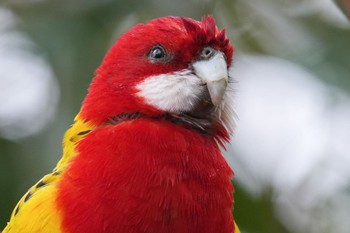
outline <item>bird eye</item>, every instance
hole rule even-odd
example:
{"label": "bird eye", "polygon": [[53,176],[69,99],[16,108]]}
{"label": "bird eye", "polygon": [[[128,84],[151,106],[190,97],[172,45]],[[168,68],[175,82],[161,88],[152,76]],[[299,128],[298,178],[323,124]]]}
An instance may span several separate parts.
{"label": "bird eye", "polygon": [[162,46],[158,45],[154,47],[153,47],[148,54],[148,58],[153,61],[166,61],[167,57],[167,55],[164,48]]}

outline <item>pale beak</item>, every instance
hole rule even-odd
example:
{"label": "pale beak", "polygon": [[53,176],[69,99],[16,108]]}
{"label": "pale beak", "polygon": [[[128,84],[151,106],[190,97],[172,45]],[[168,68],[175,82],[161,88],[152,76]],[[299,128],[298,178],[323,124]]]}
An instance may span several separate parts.
{"label": "pale beak", "polygon": [[222,52],[218,52],[207,60],[200,60],[193,63],[193,67],[194,71],[199,78],[206,84],[208,89],[212,104],[217,107],[221,102],[225,93],[228,82],[228,75],[227,64],[224,56]]}

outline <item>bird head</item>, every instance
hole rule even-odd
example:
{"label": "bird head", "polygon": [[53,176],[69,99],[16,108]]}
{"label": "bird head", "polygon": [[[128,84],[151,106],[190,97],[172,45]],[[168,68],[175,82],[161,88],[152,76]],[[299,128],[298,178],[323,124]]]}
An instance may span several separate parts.
{"label": "bird head", "polygon": [[228,86],[230,82],[228,71],[232,61],[233,49],[226,35],[224,30],[219,31],[212,16],[207,16],[200,22],[189,18],[175,17],[166,17],[153,20],[145,24],[138,24],[121,36],[106,55],[90,86],[88,95],[85,99],[80,113],[81,117],[98,125],[138,117],[162,117],[183,125],[227,140],[229,134],[232,130],[232,112],[230,106],[230,93]]}

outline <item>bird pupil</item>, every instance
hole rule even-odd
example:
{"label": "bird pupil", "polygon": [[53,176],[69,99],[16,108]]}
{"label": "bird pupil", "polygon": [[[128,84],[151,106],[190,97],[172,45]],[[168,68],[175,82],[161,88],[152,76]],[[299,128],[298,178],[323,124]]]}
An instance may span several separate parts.
{"label": "bird pupil", "polygon": [[160,45],[156,45],[151,49],[147,55],[148,59],[152,62],[165,62],[169,61],[169,57],[170,58],[163,47]]}
{"label": "bird pupil", "polygon": [[152,57],[158,59],[163,57],[164,55],[163,51],[159,48],[155,48],[152,53]]}

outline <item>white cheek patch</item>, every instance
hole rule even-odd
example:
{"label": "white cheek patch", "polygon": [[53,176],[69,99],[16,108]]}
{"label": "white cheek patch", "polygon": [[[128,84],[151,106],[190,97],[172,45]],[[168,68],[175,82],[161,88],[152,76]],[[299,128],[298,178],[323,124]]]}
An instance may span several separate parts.
{"label": "white cheek patch", "polygon": [[163,74],[149,77],[135,87],[140,91],[136,94],[141,97],[149,104],[155,107],[160,110],[175,113],[179,113],[186,112],[192,110],[198,101],[200,101],[199,97],[205,87],[200,79],[189,70],[184,70],[176,72],[167,74]]}
{"label": "white cheek patch", "polygon": [[[201,99],[201,95],[206,87],[203,85],[203,81],[190,70],[183,70],[177,72],[152,76],[147,78],[136,86],[137,91],[136,95],[142,98],[146,103],[155,107],[160,110],[171,113],[183,113],[191,111]],[[224,126],[229,133],[232,133],[235,125],[234,119],[236,115],[233,110],[233,102],[232,98],[233,93],[232,91],[233,87],[228,87],[220,105],[215,108],[215,115],[213,116],[215,120]],[[232,82],[227,85],[231,86]]]}

